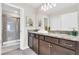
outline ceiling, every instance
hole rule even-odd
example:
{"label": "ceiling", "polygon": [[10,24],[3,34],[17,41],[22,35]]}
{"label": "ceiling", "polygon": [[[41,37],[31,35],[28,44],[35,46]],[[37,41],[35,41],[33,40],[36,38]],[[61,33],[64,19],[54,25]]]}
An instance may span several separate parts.
{"label": "ceiling", "polygon": [[[56,7],[54,7],[51,9],[45,12],[43,11],[41,12],[48,13],[46,14],[54,13],[60,10],[61,10],[72,7],[73,5],[74,7],[79,3],[56,3]],[[40,9],[40,8],[42,4],[43,3],[28,3],[29,7],[30,5],[31,7],[36,9],[37,10],[41,11]]]}
{"label": "ceiling", "polygon": [[[46,11],[45,13],[43,10],[42,12],[40,8],[43,3],[17,3],[23,5],[25,8],[26,5],[33,8],[35,11],[40,12],[47,14],[53,14],[57,13],[61,11],[62,13],[62,10],[72,7],[78,6],[76,5],[79,3],[56,3],[56,7],[54,7]],[[70,8],[70,10],[71,10],[71,9]]]}
{"label": "ceiling", "polygon": [[38,8],[39,8],[42,3],[27,3],[28,5],[32,7],[37,9]]}
{"label": "ceiling", "polygon": [[[59,8],[72,6],[78,4],[76,3],[56,3],[56,8]],[[28,5],[34,8],[39,8],[40,7],[42,3],[27,3]]]}

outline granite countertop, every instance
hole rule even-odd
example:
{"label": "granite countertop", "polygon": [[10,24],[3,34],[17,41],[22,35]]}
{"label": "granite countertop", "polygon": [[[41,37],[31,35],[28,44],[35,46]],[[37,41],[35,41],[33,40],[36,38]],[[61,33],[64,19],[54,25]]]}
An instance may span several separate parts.
{"label": "granite countertop", "polygon": [[75,41],[79,41],[79,36],[74,36],[65,34],[57,33],[42,33],[33,31],[29,31],[27,32],[38,34],[48,36],[59,38],[63,38],[63,39]]}

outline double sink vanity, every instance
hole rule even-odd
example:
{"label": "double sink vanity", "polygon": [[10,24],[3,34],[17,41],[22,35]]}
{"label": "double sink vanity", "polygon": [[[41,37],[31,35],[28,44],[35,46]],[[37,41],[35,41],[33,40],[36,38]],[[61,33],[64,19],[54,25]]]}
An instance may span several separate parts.
{"label": "double sink vanity", "polygon": [[[79,55],[79,25],[78,21],[79,23],[79,19],[78,15],[79,17],[79,12],[78,10],[74,10],[74,8],[70,8],[70,6],[68,10],[68,7],[66,10],[66,7],[64,12],[64,9],[61,11],[56,12],[56,15],[55,13],[48,16],[46,15],[41,15],[43,14],[38,15],[37,20],[38,18],[38,21],[35,26],[36,26],[35,29],[29,29],[32,30],[36,30],[36,29],[39,31],[28,31],[28,43],[29,47],[39,55]],[[74,11],[71,11],[72,10]],[[47,31],[49,32],[46,32]]]}
{"label": "double sink vanity", "polygon": [[28,46],[39,55],[78,55],[79,53],[79,37],[78,36],[74,36],[65,34],[55,33],[43,33],[32,31],[28,31]]}

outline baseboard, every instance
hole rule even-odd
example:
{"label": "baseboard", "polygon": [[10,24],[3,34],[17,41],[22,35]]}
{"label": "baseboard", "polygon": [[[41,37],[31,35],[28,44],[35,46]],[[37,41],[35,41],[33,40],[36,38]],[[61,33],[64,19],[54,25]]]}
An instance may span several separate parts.
{"label": "baseboard", "polygon": [[21,48],[19,49],[24,50],[30,47],[23,47],[25,48]]}

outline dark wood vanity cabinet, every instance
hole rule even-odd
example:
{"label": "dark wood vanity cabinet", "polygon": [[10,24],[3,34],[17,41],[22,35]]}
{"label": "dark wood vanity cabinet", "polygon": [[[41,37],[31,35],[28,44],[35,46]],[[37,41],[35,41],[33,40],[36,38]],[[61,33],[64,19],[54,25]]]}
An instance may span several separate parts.
{"label": "dark wood vanity cabinet", "polygon": [[53,37],[43,35],[35,34],[36,33],[32,34],[34,33],[29,33],[29,38],[28,43],[29,47],[33,49],[37,54],[42,55],[73,55],[77,54],[78,56],[79,52],[79,42],[75,41],[73,41],[65,39]]}

